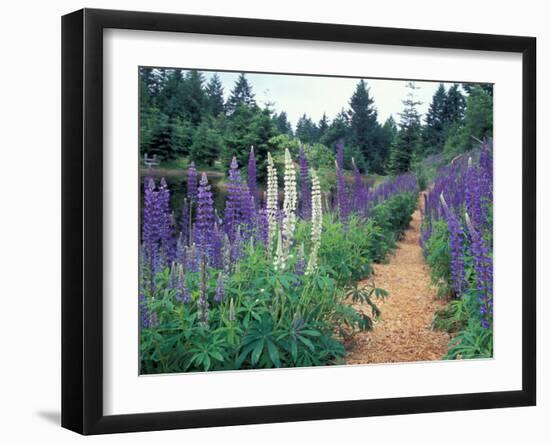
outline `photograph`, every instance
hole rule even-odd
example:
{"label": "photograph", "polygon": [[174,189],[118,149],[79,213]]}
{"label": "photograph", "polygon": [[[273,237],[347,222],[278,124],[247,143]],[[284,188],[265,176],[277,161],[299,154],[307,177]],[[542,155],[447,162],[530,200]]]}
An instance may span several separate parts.
{"label": "photograph", "polygon": [[416,79],[356,78],[304,74],[218,71],[189,68],[140,66],[136,74],[139,85],[139,147],[140,227],[139,250],[139,375],[216,371],[493,358],[493,84],[482,83],[433,82]]}

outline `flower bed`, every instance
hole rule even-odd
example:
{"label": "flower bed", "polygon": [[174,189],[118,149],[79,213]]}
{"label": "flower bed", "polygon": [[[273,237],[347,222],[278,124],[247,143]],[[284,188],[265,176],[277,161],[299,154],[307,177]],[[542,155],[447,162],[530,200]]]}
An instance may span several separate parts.
{"label": "flower bed", "polygon": [[[374,300],[387,294],[374,286],[359,287],[357,283],[370,275],[372,261],[382,261],[409,223],[417,198],[416,179],[411,175],[398,176],[370,190],[356,167],[354,183],[350,188],[343,178],[340,144],[336,161],[337,190],[335,202],[321,189],[317,173],[310,168],[305,153],[300,151],[298,169],[287,150],[283,176],[284,200],[281,206],[278,200],[278,178],[273,161],[268,154],[267,191],[263,202],[256,185],[256,159],[251,148],[246,179],[242,176],[235,158],[231,164],[228,179],[228,192],[223,215],[216,213],[206,174],[199,179],[193,164],[188,170],[188,196],[178,217],[170,212],[170,193],[164,180],[144,179],[140,278],[140,344],[141,374],[177,372],[324,365],[342,363],[345,352],[342,342],[345,335],[372,327],[372,317],[378,314]],[[372,307],[372,315],[361,314],[346,302],[346,298],[367,303]]]}

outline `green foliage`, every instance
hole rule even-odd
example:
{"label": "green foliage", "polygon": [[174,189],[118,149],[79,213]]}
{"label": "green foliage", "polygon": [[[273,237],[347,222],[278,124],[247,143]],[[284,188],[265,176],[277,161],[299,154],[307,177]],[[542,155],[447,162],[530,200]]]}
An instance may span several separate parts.
{"label": "green foliage", "polygon": [[422,136],[423,138],[423,154],[426,155],[434,154],[442,151],[448,130],[447,121],[447,94],[444,86],[441,82],[433,97],[426,118],[426,124],[423,128]]}
{"label": "green foliage", "polygon": [[[277,169],[281,172],[284,161],[284,151],[288,148],[293,158],[297,159],[300,146],[303,146],[310,166],[318,171],[322,189],[332,189],[335,184],[334,166],[335,158],[334,152],[326,146],[320,143],[308,144],[304,144],[297,138],[287,134],[280,134],[270,139],[269,143],[272,147],[271,154],[274,158],[275,164],[282,166]],[[282,181],[282,175],[278,178]]]}
{"label": "green foliage", "polygon": [[396,174],[405,172],[409,170],[414,154],[421,151],[421,136],[422,132],[420,116],[416,107],[421,103],[415,99],[415,90],[419,88],[412,81],[407,84],[408,91],[407,98],[403,101],[404,109],[400,115],[399,133],[391,147],[389,166],[390,171]]}
{"label": "green foliage", "polygon": [[337,142],[341,140],[347,145],[347,140],[349,137],[349,119],[346,112],[343,108],[336,116],[330,124],[328,128],[324,133],[320,139],[319,142],[333,150]]}
{"label": "green foliage", "polygon": [[372,271],[370,264],[371,260],[372,236],[376,234],[373,223],[367,223],[356,217],[351,217],[346,228],[338,221],[332,221],[328,215],[324,220],[321,247],[319,253],[320,260],[326,267],[327,272],[335,279],[340,286],[348,286],[369,276]]}
{"label": "green foliage", "polygon": [[292,126],[287,116],[286,112],[283,111],[273,117],[276,128],[278,132],[282,135],[287,135],[292,136],[293,134]]}
{"label": "green foliage", "polygon": [[[471,289],[464,292],[460,298],[452,300],[445,306],[436,312],[433,321],[433,328],[456,334],[449,344],[445,359],[488,358],[492,357],[493,345],[492,329],[486,329],[482,327],[480,314],[479,295],[477,289]],[[437,288],[440,296],[452,297],[452,279],[450,267],[449,235],[446,221],[439,220],[432,227],[432,234],[428,242],[426,260],[431,267],[432,281]],[[466,278],[473,282],[474,276],[472,257],[465,256]],[[469,287],[475,288],[475,284]]]}
{"label": "green foliage", "polygon": [[374,223],[380,227],[385,236],[386,243],[392,247],[408,227],[412,218],[412,214],[416,206],[418,195],[415,193],[401,193],[375,206],[372,210],[370,216]]}
{"label": "green foliage", "polygon": [[252,88],[246,77],[245,73],[241,73],[238,78],[233,89],[229,98],[226,104],[226,109],[230,115],[234,113],[237,109],[241,107],[256,108],[257,106]]}
{"label": "green foliage", "polygon": [[433,327],[439,330],[443,330],[450,333],[455,333],[462,330],[466,327],[469,316],[467,306],[463,299],[456,300],[453,300],[436,312],[433,321]]}
{"label": "green foliage", "polygon": [[212,166],[218,157],[218,153],[219,147],[223,145],[223,139],[222,134],[216,125],[216,121],[212,118],[202,120],[195,132],[192,144],[190,148],[190,158],[198,165]]}
{"label": "green foliage", "polygon": [[208,107],[209,111],[212,116],[216,117],[221,114],[225,111],[225,107],[223,93],[223,89],[221,81],[218,74],[214,74],[207,85],[205,90],[207,97]]}
{"label": "green foliage", "polygon": [[449,343],[449,349],[445,359],[461,359],[484,358],[493,358],[493,334],[492,329],[484,329],[479,322],[470,321],[466,328],[459,332],[457,336]]}
{"label": "green foliage", "polygon": [[479,85],[470,86],[470,93],[466,99],[466,106],[464,114],[464,119],[456,123],[451,127],[449,135],[444,147],[444,151],[447,159],[451,159],[455,156],[470,150],[479,145],[480,140],[492,137],[493,129],[493,100],[492,93],[489,93],[487,89]]}
{"label": "green foliage", "polygon": [[237,157],[238,163],[242,166],[247,164],[249,154],[250,146],[254,146],[256,156],[257,164],[258,177],[266,177],[267,157],[267,152],[272,150],[274,147],[271,140],[277,133],[270,109],[264,109],[254,108],[247,106],[238,106],[228,120],[228,127],[225,133],[224,142],[225,143],[223,156],[226,165],[229,165],[233,156]]}
{"label": "green foliage", "polygon": [[452,279],[450,261],[451,263],[449,240],[449,231],[446,221],[439,220],[432,225],[432,233],[428,242],[426,260],[430,266],[432,283],[438,288],[438,295],[442,297],[450,294],[452,286]]}
{"label": "green foliage", "polygon": [[[383,157],[381,150],[379,135],[381,128],[377,120],[377,112],[374,106],[374,101],[372,97],[365,81],[361,79],[357,84],[355,91],[350,100],[349,123],[349,135],[347,139],[351,156],[354,158],[360,168],[375,172],[381,172],[383,169],[382,163]],[[351,159],[345,159],[349,169]]]}
{"label": "green foliage", "polygon": [[[318,270],[310,275],[297,275],[294,270],[297,249],[302,243],[307,251],[311,248],[310,235],[311,223],[302,220],[297,224],[295,245],[285,269],[275,269],[270,256],[261,244],[251,244],[233,272],[224,281],[225,299],[219,303],[214,300],[217,281],[217,273],[205,274],[203,284],[199,273],[186,273],[186,284],[191,292],[191,301],[185,304],[177,300],[175,290],[170,289],[170,271],[166,269],[155,276],[155,290],[144,290],[149,309],[157,315],[158,322],[151,327],[142,329],[140,335],[141,373],[148,374],[190,371],[210,371],[236,369],[313,366],[343,363],[346,352],[341,340],[359,331],[372,328],[373,322],[380,314],[376,301],[388,296],[387,292],[371,283],[367,285],[358,285],[359,281],[370,275],[373,258],[390,250],[385,239],[397,237],[383,230],[404,226],[406,217],[403,213],[401,222],[385,213],[392,209],[400,211],[410,207],[407,202],[415,196],[396,196],[379,217],[385,227],[378,226],[375,221],[367,222],[353,216],[346,227],[326,216],[324,219]],[[206,287],[207,299],[210,307],[207,328],[198,321],[197,302],[202,286]],[[369,313],[359,312],[350,302],[366,304],[370,309]]]}
{"label": "green foliage", "polygon": [[[267,104],[262,109],[256,102],[252,85],[244,73],[240,73],[225,104],[224,89],[218,73],[211,76],[200,71],[163,68],[140,68],[140,154],[157,155],[164,162],[183,156],[192,155],[197,162],[199,149],[206,149],[206,157],[199,162],[210,168],[214,156],[222,159],[222,164],[227,164],[235,154],[241,165],[245,164],[251,144],[255,146],[257,159],[265,159],[265,150],[275,147],[268,140],[281,135],[293,137],[310,147],[311,163],[321,164],[329,169],[328,162],[338,141],[344,141],[344,167],[351,170],[352,157],[360,170],[373,174],[399,173],[408,171],[425,157],[444,151],[449,159],[477,144],[476,139],[492,136],[492,84],[454,84],[447,89],[441,85],[434,95],[424,123],[422,124],[414,95],[414,86],[410,86],[398,128],[391,116],[382,126],[378,121],[376,107],[366,81],[360,79],[347,105],[331,121],[325,113],[317,123],[306,114],[301,115],[294,132],[285,110],[274,113]],[[265,167],[263,163],[258,166],[258,176],[262,178]],[[322,169],[320,174],[330,180]],[[212,145],[206,146],[206,140],[212,141]]]}
{"label": "green foliage", "polygon": [[316,124],[304,113],[297,122],[296,127],[295,136],[303,143],[313,143],[319,140],[319,130]]}

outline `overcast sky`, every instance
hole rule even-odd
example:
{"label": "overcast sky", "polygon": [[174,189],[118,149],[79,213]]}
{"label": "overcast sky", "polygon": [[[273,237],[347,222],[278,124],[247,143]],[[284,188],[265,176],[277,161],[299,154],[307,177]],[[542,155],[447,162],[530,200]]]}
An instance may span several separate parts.
{"label": "overcast sky", "polygon": [[[267,102],[274,102],[274,109],[278,112],[285,110],[294,127],[302,114],[306,113],[314,122],[318,122],[325,112],[331,121],[343,107],[349,108],[349,100],[354,91],[359,78],[320,77],[276,74],[259,74],[247,73],[246,75],[253,88],[257,101],[261,106]],[[378,113],[378,120],[382,123],[391,115],[399,122],[398,113],[402,111],[403,107],[402,101],[407,94],[406,81],[371,79],[365,78]],[[431,101],[433,94],[438,86],[439,82],[416,82],[417,89],[415,93],[417,99],[423,103],[418,108],[422,115],[426,112]],[[227,72],[217,72],[223,85],[226,100],[233,88],[239,73]],[[202,71],[207,82],[212,76],[213,72]],[[445,84],[447,89],[452,84]]]}

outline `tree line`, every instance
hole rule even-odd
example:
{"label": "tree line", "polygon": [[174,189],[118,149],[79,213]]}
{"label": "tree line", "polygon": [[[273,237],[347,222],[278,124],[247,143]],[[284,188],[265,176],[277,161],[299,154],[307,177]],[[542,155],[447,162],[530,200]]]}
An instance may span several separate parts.
{"label": "tree line", "polygon": [[232,156],[236,156],[240,164],[246,164],[250,145],[254,145],[260,173],[264,171],[268,151],[277,150],[281,144],[307,144],[319,155],[326,157],[327,152],[333,152],[337,141],[344,141],[344,166],[350,170],[353,161],[363,171],[381,174],[406,172],[416,160],[435,154],[444,153],[451,156],[469,149],[479,140],[492,136],[492,84],[454,84],[447,88],[441,83],[434,94],[423,122],[418,109],[419,103],[416,97],[417,86],[413,82],[407,83],[408,91],[397,123],[391,115],[383,124],[379,123],[376,105],[365,80],[359,80],[347,105],[331,120],[324,114],[317,123],[304,113],[293,128],[285,111],[275,112],[272,104],[258,105],[252,86],[244,73],[240,73],[226,101],[220,77],[215,73],[207,82],[201,72],[195,70],[140,68],[140,150],[142,154],[158,155],[163,161],[187,156],[201,166],[212,167],[218,158],[227,165]]}

